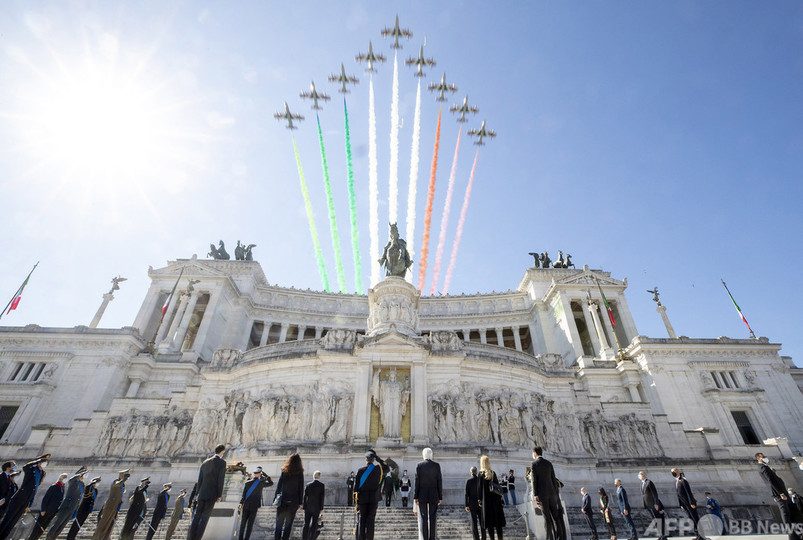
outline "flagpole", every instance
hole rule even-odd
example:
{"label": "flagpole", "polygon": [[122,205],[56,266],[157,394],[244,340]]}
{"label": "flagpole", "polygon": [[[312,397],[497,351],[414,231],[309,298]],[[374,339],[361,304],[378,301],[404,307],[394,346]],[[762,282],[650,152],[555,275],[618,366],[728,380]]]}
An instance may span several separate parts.
{"label": "flagpole", "polygon": [[617,347],[617,357],[621,362],[627,358],[621,346],[616,333],[615,323],[609,310],[610,308],[606,298],[601,288],[599,281],[595,276],[594,278],[599,290],[602,299],[608,313],[609,319],[612,323],[612,328],[611,328]]}
{"label": "flagpole", "polygon": [[27,283],[34,270],[35,270],[39,263],[39,260],[33,267],[26,278],[23,283],[17,290],[0,314],[0,319],[2,319],[2,316],[6,314],[6,311],[12,303],[15,298],[22,293],[22,291]]}
{"label": "flagpole", "polygon": [[733,297],[729,289],[723,279],[721,277],[721,281],[729,296],[733,304],[741,318],[746,325],[749,331],[750,335],[752,339],[758,339],[754,333],[747,320],[744,316],[740,308]]}
{"label": "flagpole", "polygon": [[187,266],[181,268],[180,274],[175,283],[171,291],[168,296],[167,302],[167,306],[163,307],[162,315],[155,331],[153,337],[146,346],[146,350],[153,350],[156,345],[155,340],[158,335],[162,325],[164,321],[166,311],[172,301],[172,297],[176,289],[186,267]]}

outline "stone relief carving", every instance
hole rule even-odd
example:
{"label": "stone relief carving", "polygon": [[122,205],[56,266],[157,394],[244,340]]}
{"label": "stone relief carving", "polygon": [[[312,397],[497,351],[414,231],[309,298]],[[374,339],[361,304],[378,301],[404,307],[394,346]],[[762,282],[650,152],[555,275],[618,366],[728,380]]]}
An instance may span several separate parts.
{"label": "stone relief carving", "polygon": [[161,413],[150,413],[132,409],[126,414],[108,418],[102,430],[95,455],[151,457],[165,457],[174,455],[183,450],[188,440],[193,419],[192,411],[179,409],[174,406]]}
{"label": "stone relief carving", "polygon": [[702,384],[705,389],[715,389],[715,384],[711,374],[706,371],[698,371],[698,376]]}
{"label": "stone relief carving", "polygon": [[325,350],[353,350],[356,339],[356,331],[341,329],[330,329],[321,340],[321,344]]}
{"label": "stone relief carving", "polygon": [[410,396],[410,390],[405,384],[397,380],[396,369],[391,367],[387,380],[380,380],[381,368],[379,368],[373,377],[371,388],[371,396],[374,403],[378,406],[380,413],[380,419],[384,432],[384,437],[390,439],[399,439],[401,435],[401,424]]}
{"label": "stone relief carving", "polygon": [[633,413],[613,419],[606,418],[597,410],[580,416],[565,402],[552,400],[539,393],[523,393],[492,389],[463,383],[439,386],[429,395],[430,409],[429,436],[431,440],[447,443],[474,443],[497,444],[509,447],[528,447],[534,443],[551,449],[555,452],[569,455],[590,454],[602,457],[612,455],[652,456],[663,455],[653,422],[639,419]]}
{"label": "stone relief carving", "polygon": [[224,368],[231,368],[241,360],[242,356],[242,351],[235,349],[217,349],[214,353],[212,358],[211,367]]}
{"label": "stone relief carving", "polygon": [[757,386],[757,375],[755,371],[751,369],[744,370],[744,377],[748,384],[752,387]]}
{"label": "stone relief carving", "polygon": [[429,343],[432,351],[458,351],[462,349],[463,345],[456,332],[452,331],[432,331],[427,338],[427,343]]}

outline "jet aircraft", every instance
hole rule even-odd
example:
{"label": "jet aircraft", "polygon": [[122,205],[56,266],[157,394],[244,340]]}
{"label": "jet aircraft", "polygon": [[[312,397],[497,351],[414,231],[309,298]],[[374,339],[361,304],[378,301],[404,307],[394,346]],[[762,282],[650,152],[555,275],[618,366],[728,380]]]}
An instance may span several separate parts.
{"label": "jet aircraft", "polygon": [[372,44],[369,40],[369,46],[367,54],[359,54],[355,57],[357,61],[362,62],[367,62],[368,66],[365,72],[375,72],[374,65],[373,67],[374,62],[385,62],[385,57],[380,54],[375,54],[372,49]]}
{"label": "jet aircraft", "polygon": [[304,119],[303,115],[292,113],[289,108],[289,106],[286,101],[284,104],[285,108],[284,113],[278,112],[274,114],[274,117],[279,120],[286,120],[288,123],[287,128],[292,130],[298,128],[293,124],[293,120],[302,120]]}
{"label": "jet aircraft", "polygon": [[430,83],[427,88],[432,91],[439,91],[439,96],[436,101],[446,101],[445,92],[448,91],[453,92],[453,93],[457,91],[457,87],[455,85],[446,83],[445,74],[444,72],[440,83]]}
{"label": "jet aircraft", "polygon": [[340,83],[341,85],[339,92],[344,94],[349,92],[346,86],[348,84],[355,84],[359,82],[358,78],[351,76],[347,76],[345,73],[345,69],[343,64],[341,64],[341,71],[339,76],[334,74],[329,76],[329,81],[334,82]]}
{"label": "jet aircraft", "polygon": [[486,143],[482,142],[484,137],[490,137],[492,138],[496,136],[495,131],[486,129],[486,122],[484,121],[479,129],[472,129],[467,132],[468,135],[473,136],[477,136],[478,140],[474,144],[482,146]]}
{"label": "jet aircraft", "polygon": [[399,18],[396,14],[395,24],[394,28],[386,28],[380,33],[385,37],[391,36],[394,38],[394,42],[391,46],[391,48],[396,49],[401,49],[402,47],[399,42],[399,38],[402,37],[409,39],[414,35],[407,29],[400,29],[399,24]]}
{"label": "jet aircraft", "polygon": [[426,76],[423,72],[423,68],[428,66],[432,66],[436,65],[435,61],[430,58],[428,59],[424,57],[423,50],[423,44],[420,49],[419,57],[411,57],[405,62],[407,66],[413,65],[417,66],[417,71],[415,76],[420,77]]}
{"label": "jet aircraft", "polygon": [[300,93],[300,97],[313,100],[313,104],[311,108],[317,110],[321,110],[321,108],[318,104],[319,100],[327,101],[331,98],[323,92],[319,92],[316,90],[315,83],[311,81],[310,91],[303,91]]}
{"label": "jet aircraft", "polygon": [[470,112],[476,114],[479,110],[478,108],[473,106],[469,106],[467,102],[467,95],[463,101],[462,105],[454,105],[450,107],[450,111],[454,113],[460,113],[460,117],[458,118],[458,122],[467,122],[466,114]]}

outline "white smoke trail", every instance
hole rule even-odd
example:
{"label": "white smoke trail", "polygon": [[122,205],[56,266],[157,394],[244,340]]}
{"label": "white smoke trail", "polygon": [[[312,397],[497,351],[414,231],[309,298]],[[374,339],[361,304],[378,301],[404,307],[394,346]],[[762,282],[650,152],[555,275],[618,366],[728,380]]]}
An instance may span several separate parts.
{"label": "white smoke trail", "polygon": [[435,266],[433,272],[433,279],[430,291],[430,295],[435,295],[437,291],[437,287],[445,242],[451,203],[454,187],[462,129],[461,126],[458,136],[450,175],[442,218],[436,257]]}
{"label": "white smoke trail", "polygon": [[372,76],[369,80],[369,199],[369,226],[370,248],[369,256],[371,263],[371,287],[380,281],[380,277],[378,225],[378,183],[376,126],[375,99]]}
{"label": "white smoke trail", "polygon": [[391,116],[390,145],[390,154],[389,161],[390,165],[389,180],[389,223],[397,223],[398,217],[398,165],[399,143],[399,89],[397,52],[394,56],[394,67],[392,89]]}
{"label": "white smoke trail", "polygon": [[449,266],[446,275],[442,295],[447,295],[449,289],[452,276],[455,266],[459,245],[462,237],[467,211],[469,205],[474,178],[477,164],[479,149],[478,147],[474,160],[465,194],[463,203],[456,232],[455,242],[453,247]]}
{"label": "white smoke trail", "polygon": [[[414,237],[416,217],[416,202],[417,180],[419,172],[420,123],[421,115],[421,80],[419,79],[416,100],[412,141],[408,196],[407,214],[406,223],[406,237],[408,251],[412,259],[415,255],[414,246]],[[412,271],[409,271],[406,276],[407,281],[412,283],[413,275]]]}

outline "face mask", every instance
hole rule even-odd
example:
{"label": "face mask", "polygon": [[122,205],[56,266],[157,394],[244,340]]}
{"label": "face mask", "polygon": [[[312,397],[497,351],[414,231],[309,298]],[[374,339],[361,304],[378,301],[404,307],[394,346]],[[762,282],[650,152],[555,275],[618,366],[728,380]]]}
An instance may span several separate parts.
{"label": "face mask", "polygon": [[677,477],[678,475],[678,473],[673,471],[672,474],[673,477]]}
{"label": "face mask", "polygon": [[47,467],[48,463],[47,461],[44,461],[40,463],[41,468],[43,468],[43,469]]}
{"label": "face mask", "polygon": [[639,480],[643,481],[645,479],[643,475],[640,475],[638,476]]}
{"label": "face mask", "polygon": [[764,457],[760,460],[765,464],[769,464],[769,459],[765,457]]}

